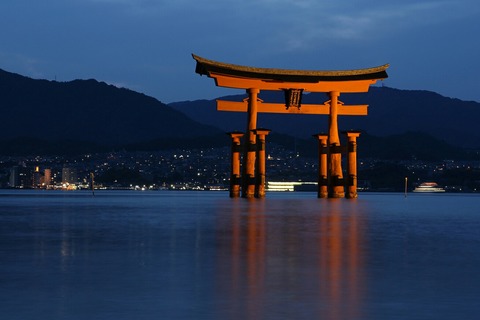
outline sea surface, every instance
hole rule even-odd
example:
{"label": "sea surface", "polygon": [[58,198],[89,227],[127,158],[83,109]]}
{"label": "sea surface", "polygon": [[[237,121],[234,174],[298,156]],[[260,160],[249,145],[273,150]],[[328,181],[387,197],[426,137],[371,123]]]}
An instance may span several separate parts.
{"label": "sea surface", "polygon": [[480,319],[480,194],[433,194],[361,193],[358,199],[317,199],[315,193],[268,193],[264,200],[230,199],[227,192],[120,191],[86,192],[0,190],[0,319],[130,319],[382,319]]}

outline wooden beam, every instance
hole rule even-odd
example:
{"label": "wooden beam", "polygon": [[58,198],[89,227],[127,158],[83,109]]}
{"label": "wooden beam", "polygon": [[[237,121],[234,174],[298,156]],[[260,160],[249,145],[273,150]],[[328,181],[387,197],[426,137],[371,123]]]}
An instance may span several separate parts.
{"label": "wooden beam", "polygon": [[368,105],[341,105],[339,106],[338,107],[338,115],[351,115],[364,116],[368,115]]}
{"label": "wooden beam", "polygon": [[[292,107],[287,110],[285,104],[275,103],[265,103],[258,101],[257,112],[262,113],[300,114],[307,114],[328,115],[330,112],[330,108],[329,104],[302,104],[300,109]],[[217,111],[238,112],[247,112],[248,106],[247,101],[241,102],[229,101],[221,100],[217,100]],[[338,115],[368,115],[368,105],[338,105]]]}
{"label": "wooden beam", "polygon": [[262,90],[271,90],[298,89],[302,89],[306,92],[325,92],[338,91],[344,93],[349,93],[367,92],[370,86],[376,83],[376,79],[362,80],[340,81],[301,82],[275,81],[265,79],[240,78],[211,73],[210,77],[215,79],[216,86],[240,89],[251,88],[256,88]]}

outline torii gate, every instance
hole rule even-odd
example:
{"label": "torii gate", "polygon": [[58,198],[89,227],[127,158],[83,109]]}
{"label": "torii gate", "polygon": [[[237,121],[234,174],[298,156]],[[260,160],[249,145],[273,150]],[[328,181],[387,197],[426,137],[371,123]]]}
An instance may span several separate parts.
{"label": "torii gate", "polygon": [[[372,68],[340,71],[314,71],[259,68],[229,64],[206,59],[192,54],[196,64],[196,73],[213,78],[217,86],[247,90],[248,98],[241,102],[217,100],[217,111],[248,112],[247,135],[245,140],[241,191],[242,197],[249,198],[256,197],[261,198],[265,196],[265,138],[269,130],[257,128],[257,112],[270,113],[307,114],[322,114],[329,115],[329,125],[328,134],[316,134],[319,141],[319,174],[318,197],[340,198],[345,197],[344,182],[341,164],[341,151],[337,117],[341,115],[367,115],[368,105],[355,105],[347,106],[338,100],[341,93],[351,93],[368,92],[370,85],[388,77],[386,71],[388,64]],[[358,132],[348,132],[348,169],[347,198],[357,198],[356,165],[356,138],[360,136]],[[230,190],[230,197],[238,197],[240,193],[240,140],[242,133],[234,132],[230,133],[232,140],[232,166]],[[303,91],[312,92],[324,92],[329,94],[330,100],[320,104],[305,105],[301,103]],[[258,98],[260,90],[285,91],[285,104],[273,103],[265,103]],[[257,145],[257,135],[260,143]]]}

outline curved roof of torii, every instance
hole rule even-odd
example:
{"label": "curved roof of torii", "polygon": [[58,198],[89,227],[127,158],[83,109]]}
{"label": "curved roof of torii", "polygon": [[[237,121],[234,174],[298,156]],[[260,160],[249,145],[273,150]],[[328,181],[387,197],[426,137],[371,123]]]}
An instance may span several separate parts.
{"label": "curved roof of torii", "polygon": [[336,82],[341,81],[376,80],[384,79],[388,77],[386,70],[390,64],[364,69],[327,71],[315,70],[298,70],[267,68],[260,68],[224,63],[206,59],[196,55],[192,54],[197,63],[195,72],[201,75],[206,75],[212,77],[216,77],[212,75],[218,75],[241,78],[255,79],[268,82],[273,81],[296,83],[310,83],[327,82],[331,81]]}

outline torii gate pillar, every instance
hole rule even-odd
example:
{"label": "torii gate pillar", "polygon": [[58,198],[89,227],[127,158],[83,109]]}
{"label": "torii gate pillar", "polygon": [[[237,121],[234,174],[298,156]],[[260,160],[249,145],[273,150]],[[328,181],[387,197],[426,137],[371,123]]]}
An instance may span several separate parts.
{"label": "torii gate pillar", "polygon": [[231,163],[230,186],[230,197],[235,198],[240,197],[240,155],[241,143],[240,139],[242,138],[244,134],[239,132],[231,132],[227,134],[229,134],[232,140],[231,151]]}
{"label": "torii gate pillar", "polygon": [[347,189],[346,198],[358,198],[357,189],[357,144],[356,140],[359,136],[361,132],[355,131],[349,131],[345,133],[348,139],[347,150]]}
{"label": "torii gate pillar", "polygon": [[318,175],[318,198],[328,198],[328,184],[327,180],[328,172],[328,167],[327,163],[328,163],[327,157],[328,153],[328,135],[324,134],[318,134],[313,136],[317,138],[319,142],[318,149],[319,153],[318,162],[318,166],[319,170]]}
{"label": "torii gate pillar", "polygon": [[345,197],[342,168],[341,165],[341,149],[338,131],[338,98],[340,93],[336,91],[332,91],[330,94],[331,101],[330,102],[329,125],[328,143],[329,147],[328,160],[328,176],[327,176],[329,191],[328,189],[329,198],[341,198]]}
{"label": "torii gate pillar", "polygon": [[265,149],[266,145],[265,140],[266,142],[266,136],[269,134],[270,130],[266,129],[257,129],[253,131],[257,135],[258,139],[256,142],[257,144],[257,153],[256,172],[255,198],[265,198],[266,171],[266,151]]}
{"label": "torii gate pillar", "polygon": [[256,136],[254,131],[257,125],[257,104],[258,94],[260,90],[252,88],[247,90],[249,96],[248,101],[248,110],[247,135],[245,141],[244,158],[244,162],[242,180],[242,197],[247,198],[253,198],[255,195],[255,189],[256,181],[255,174],[256,152],[257,149],[256,144]]}

